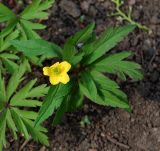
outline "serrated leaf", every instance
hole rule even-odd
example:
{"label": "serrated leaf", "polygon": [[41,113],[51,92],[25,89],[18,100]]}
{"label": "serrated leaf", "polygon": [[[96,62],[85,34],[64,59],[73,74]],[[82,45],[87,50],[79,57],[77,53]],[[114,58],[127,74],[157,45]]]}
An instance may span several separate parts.
{"label": "serrated leaf", "polygon": [[67,102],[67,112],[72,112],[76,110],[77,109],[81,108],[83,104],[84,99],[84,95],[83,95],[81,91],[80,93],[79,85],[77,89],[76,86],[72,91],[70,100]]}
{"label": "serrated leaf", "polygon": [[22,13],[20,14],[21,18],[28,20],[31,19],[35,19],[34,16],[36,11],[37,14],[37,9],[41,1],[42,0],[35,0],[33,1],[32,2],[32,3],[26,7]]}
{"label": "serrated leaf", "polygon": [[47,13],[43,11],[51,7],[54,2],[54,0],[46,0],[42,2],[41,0],[33,0],[35,1],[31,1],[33,2],[28,6],[27,7],[21,14],[21,16],[20,14],[21,18],[28,20],[33,19],[46,19],[48,17],[48,13]]}
{"label": "serrated leaf", "polygon": [[41,37],[33,30],[27,25],[22,22],[21,23],[20,25],[22,26],[23,30],[25,32],[25,36],[28,37],[26,38],[30,40],[31,39],[41,39]]}
{"label": "serrated leaf", "polygon": [[22,19],[19,21],[24,25],[26,25],[29,29],[33,30],[31,29],[43,29],[47,26],[37,23],[33,23],[33,22]]}
{"label": "serrated leaf", "polygon": [[20,59],[19,58],[17,55],[8,53],[2,53],[1,55],[0,53],[0,58],[9,59],[16,60]]}
{"label": "serrated leaf", "polygon": [[123,99],[118,97],[110,92],[105,90],[101,90],[102,94],[103,92],[104,98],[102,98],[102,100],[104,103],[104,104],[109,106],[122,108],[125,109],[130,109],[129,103],[125,100],[123,100]]}
{"label": "serrated leaf", "polygon": [[120,88],[116,82],[103,75],[102,73],[96,71],[92,71],[91,73],[94,78],[95,81],[98,86],[98,89],[109,91],[110,94],[111,92],[113,96],[114,95],[120,99],[121,98],[123,100],[127,100],[127,98],[126,94],[122,91],[121,92]]}
{"label": "serrated leaf", "polygon": [[64,99],[64,100],[58,109],[56,113],[53,121],[52,126],[58,126],[56,125],[60,124],[61,121],[64,114],[67,110],[67,102],[70,98],[70,95],[65,98]]}
{"label": "serrated leaf", "polygon": [[79,88],[82,88],[82,86],[86,88],[86,91],[83,91],[85,89],[81,89],[84,94],[85,95],[88,97],[88,93],[90,97],[89,98],[93,100],[96,100],[97,96],[97,89],[94,81],[93,80],[93,79],[89,72],[86,71],[82,73],[81,76],[80,81],[80,85],[81,87]]}
{"label": "serrated leaf", "polygon": [[17,102],[18,102],[25,99],[27,96],[27,95],[36,82],[37,80],[38,79],[33,79],[35,80],[32,80],[29,82],[22,88],[12,97],[10,101],[11,105],[15,105],[16,103]]}
{"label": "serrated leaf", "polygon": [[41,107],[36,120],[35,123],[36,126],[43,122],[46,119],[60,106],[63,101],[64,97],[68,95],[70,93],[72,85],[73,84],[69,83],[65,85],[61,84],[60,84],[56,86],[51,86],[49,90],[48,95],[46,96],[44,101],[43,102],[42,107]]}
{"label": "serrated leaf", "polygon": [[72,82],[74,83],[74,86],[68,96],[65,97],[64,100],[61,105],[58,109],[56,113],[52,124],[54,126],[58,126],[56,125],[60,124],[61,121],[64,114],[68,112],[72,112],[81,107],[82,107],[83,103],[84,96],[83,95],[80,91],[77,81]]}
{"label": "serrated leaf", "polygon": [[92,53],[88,55],[85,61],[86,64],[90,64],[97,60],[99,58],[107,52],[112,48],[119,42],[135,28],[135,26],[133,25],[126,25],[128,26],[120,27],[112,28],[108,28],[108,30],[101,35],[100,38],[93,43],[89,44],[91,46],[89,47],[92,51]]}
{"label": "serrated leaf", "polygon": [[52,6],[55,1],[56,0],[48,0],[44,1],[44,2],[40,4],[38,9],[39,11],[43,11],[49,9],[51,6],[52,8]]}
{"label": "serrated leaf", "polygon": [[13,32],[8,35],[3,41],[3,43],[0,47],[0,51],[3,51],[7,49],[11,46],[10,41],[16,39],[19,35],[19,31],[17,30]]}
{"label": "serrated leaf", "polygon": [[114,81],[110,79],[106,76],[99,72],[94,70],[94,71],[91,72],[91,74],[93,78],[95,81],[96,82],[100,84],[101,85],[103,85],[103,88],[110,89],[116,88],[114,89],[119,88],[118,84]]}
{"label": "serrated leaf", "polygon": [[103,101],[100,99],[99,98],[98,94],[95,100],[93,100],[91,95],[87,88],[83,85],[80,83],[79,82],[79,86],[81,93],[82,93],[93,102],[100,105],[105,105]]}
{"label": "serrated leaf", "polygon": [[141,66],[139,64],[129,61],[127,61],[121,60],[129,56],[129,53],[125,52],[121,52],[121,53],[114,54],[104,58],[105,59],[100,60],[99,62],[95,63],[95,69],[98,71],[102,72],[106,72],[110,73],[117,74],[121,79],[126,80],[125,74],[126,75],[127,75],[131,78],[135,80],[141,80],[143,77],[142,73],[140,72]]}
{"label": "serrated leaf", "polygon": [[23,79],[22,77],[24,73],[26,70],[26,64],[28,63],[24,62],[23,61],[23,65],[22,63],[19,68],[18,67],[17,71],[15,71],[9,80],[7,87],[6,93],[7,95],[7,100],[9,100],[12,95],[16,90],[19,84]]}
{"label": "serrated leaf", "polygon": [[6,140],[5,136],[6,128],[6,119],[7,111],[6,110],[0,113],[0,151],[2,151],[3,146],[6,146]]}
{"label": "serrated leaf", "polygon": [[0,4],[0,22],[4,22],[16,17],[14,13],[4,5],[1,3]]}
{"label": "serrated leaf", "polygon": [[10,110],[8,110],[7,115],[7,124],[10,129],[11,129],[15,140],[16,138],[17,140],[17,131],[18,131],[12,117]]}
{"label": "serrated leaf", "polygon": [[0,102],[1,106],[0,104],[0,110],[3,105],[3,101],[4,103],[6,101],[6,97],[5,86],[5,82],[3,77],[2,79],[1,69],[0,72]]}
{"label": "serrated leaf", "polygon": [[20,23],[19,24],[18,22],[16,27],[20,32],[19,40],[27,40],[28,38],[23,27]]}
{"label": "serrated leaf", "polygon": [[35,100],[29,99],[31,100],[27,99],[24,99],[26,100],[22,100],[14,102],[13,105],[19,107],[35,107],[43,105],[41,104],[43,103],[37,100]]}
{"label": "serrated leaf", "polygon": [[3,65],[4,63],[5,67],[9,73],[13,74],[18,68],[18,65],[14,62],[6,58],[1,59],[3,60]]}
{"label": "serrated leaf", "polygon": [[10,110],[13,117],[14,121],[16,124],[18,131],[22,133],[23,134],[24,134],[25,139],[29,139],[30,137],[28,133],[27,129],[23,121],[19,115],[16,108],[13,108]]}
{"label": "serrated leaf", "polygon": [[64,46],[64,48],[63,59],[70,62],[71,61],[73,60],[71,59],[76,53],[76,45],[79,43],[85,43],[92,35],[93,30],[95,26],[95,25],[96,24],[92,23],[82,30],[78,32],[73,36],[68,39]]}
{"label": "serrated leaf", "polygon": [[80,62],[83,58],[84,54],[85,53],[81,52],[79,53],[74,56],[73,57],[71,62],[72,66],[76,66],[79,62],[80,64]]}
{"label": "serrated leaf", "polygon": [[31,89],[27,95],[27,98],[32,97],[42,97],[47,94],[47,93],[49,89],[49,87],[45,87],[48,85],[45,84],[43,84],[41,85]]}
{"label": "serrated leaf", "polygon": [[31,57],[42,55],[46,56],[48,58],[58,57],[61,58],[62,49],[58,46],[57,45],[43,40],[37,39],[35,40],[27,40],[21,41],[15,40],[11,42],[13,46],[17,48],[17,50],[18,50],[24,53],[26,56]]}
{"label": "serrated leaf", "polygon": [[19,110],[21,109],[16,108],[16,111],[19,116],[27,119],[34,120],[37,118],[38,113],[33,111]]}
{"label": "serrated leaf", "polygon": [[32,121],[25,119],[23,119],[23,123],[24,122],[26,126],[28,131],[31,135],[35,141],[38,141],[43,144],[47,146],[49,146],[48,138],[44,133],[44,128],[42,129],[43,128],[39,126],[35,127],[34,128],[34,123]]}
{"label": "serrated leaf", "polygon": [[16,20],[18,19],[13,19],[9,21],[7,25],[0,33],[0,38],[1,38],[11,33],[16,25],[18,21]]}

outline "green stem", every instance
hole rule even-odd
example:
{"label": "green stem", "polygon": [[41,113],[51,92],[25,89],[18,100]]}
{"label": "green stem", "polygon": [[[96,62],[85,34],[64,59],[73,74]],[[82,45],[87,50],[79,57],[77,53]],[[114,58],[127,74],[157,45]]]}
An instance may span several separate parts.
{"label": "green stem", "polygon": [[149,28],[145,27],[147,26],[142,25],[139,23],[131,19],[131,8],[129,14],[130,15],[126,15],[121,9],[120,11],[120,8],[122,4],[120,3],[118,2],[120,1],[117,1],[113,0],[113,1],[116,5],[116,12],[117,10],[116,16],[120,16],[124,19],[122,20],[125,20],[131,23],[132,24],[137,26],[137,27],[146,31],[149,31]]}

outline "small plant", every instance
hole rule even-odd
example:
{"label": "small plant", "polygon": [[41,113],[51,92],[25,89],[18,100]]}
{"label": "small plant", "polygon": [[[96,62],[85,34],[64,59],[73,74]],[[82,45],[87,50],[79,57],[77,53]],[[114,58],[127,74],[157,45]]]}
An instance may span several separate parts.
{"label": "small plant", "polygon": [[84,128],[86,125],[90,125],[91,123],[91,122],[90,118],[86,115],[81,119],[80,124],[80,126]]}
{"label": "small plant", "polygon": [[34,111],[31,111],[30,108],[33,108],[41,106],[42,102],[37,99],[45,95],[48,91],[48,87],[46,87],[46,84],[40,85],[36,87],[32,87],[36,84],[36,79],[32,80],[26,84],[21,88],[19,88],[19,85],[24,79],[23,75],[26,69],[26,63],[23,63],[13,74],[10,78],[7,87],[5,81],[6,79],[0,74],[0,151],[2,151],[3,145],[5,148],[6,144],[6,132],[8,128],[12,133],[15,140],[17,139],[17,133],[20,133],[25,139],[29,139],[31,134],[34,140],[38,141],[45,145],[49,145],[47,136],[44,134],[48,131],[43,127],[39,126],[35,128],[34,125],[34,121],[37,117],[38,113]]}
{"label": "small plant", "polygon": [[143,77],[140,71],[141,68],[139,64],[129,61],[124,60],[132,54],[126,51],[114,54],[109,54],[108,52],[129,33],[136,27],[133,25],[129,25],[122,27],[111,27],[106,30],[99,38],[96,38],[94,31],[95,24],[93,23],[74,35],[70,37],[64,45],[63,49],[55,44],[51,43],[41,40],[32,40],[18,41],[16,40],[12,41],[13,46],[22,52],[27,56],[32,57],[37,56],[41,56],[45,55],[55,57],[58,62],[49,67],[44,67],[43,70],[44,74],[50,77],[51,86],[47,95],[45,98],[38,114],[38,116],[35,122],[35,126],[38,126],[40,124],[50,116],[57,110],[55,117],[53,121],[53,125],[55,126],[60,123],[61,119],[66,112],[70,112],[82,106],[84,101],[84,97],[88,98],[93,102],[97,104],[107,106],[118,107],[129,111],[131,110],[125,93],[121,91],[117,83],[104,75],[106,73],[115,74],[123,80],[126,80],[126,75],[135,80],[139,80]]}
{"label": "small plant", "polygon": [[45,26],[39,23],[32,22],[32,20],[37,19],[47,19],[48,15],[48,13],[44,11],[51,7],[54,2],[54,0],[33,0],[31,4],[26,7],[20,14],[16,14],[13,12],[11,10],[1,3],[0,4],[0,22],[6,22],[6,26],[0,33],[0,38],[4,37],[16,30],[18,29],[20,33],[19,35],[19,39],[39,39],[40,37],[35,31],[35,30],[44,29],[45,27]]}
{"label": "small plant", "polygon": [[121,20],[123,20],[127,21],[132,24],[137,26],[137,27],[146,31],[149,31],[149,28],[144,25],[142,25],[139,23],[133,20],[131,14],[132,16],[132,6],[129,6],[129,9],[128,14],[124,13],[121,9],[122,5],[123,7],[124,1],[122,0],[111,0],[116,6],[116,12],[111,15],[113,16],[117,16],[121,18]]}
{"label": "small plant", "polygon": [[[15,62],[16,60],[21,59],[16,55],[14,54],[18,53],[10,47],[10,41],[14,39],[24,40],[31,39],[41,39],[41,38],[36,32],[36,30],[43,29],[47,26],[37,23],[36,24],[35,19],[41,19],[39,20],[47,19],[47,18],[49,14],[45,11],[49,8],[51,7],[54,2],[54,0],[33,0],[31,4],[26,7],[20,14],[16,14],[11,10],[1,3],[0,4],[0,23],[2,22],[6,23],[4,28],[0,33],[0,67],[3,68],[5,64],[6,71],[7,70],[11,73],[13,73],[18,66]],[[40,65],[45,58],[43,56],[42,58],[32,57],[33,58],[28,58],[33,64]]]}

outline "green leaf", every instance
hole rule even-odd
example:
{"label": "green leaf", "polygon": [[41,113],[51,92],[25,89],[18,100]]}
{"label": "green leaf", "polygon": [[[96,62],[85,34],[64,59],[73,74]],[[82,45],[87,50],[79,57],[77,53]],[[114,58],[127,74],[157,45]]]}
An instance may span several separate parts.
{"label": "green leaf", "polygon": [[44,127],[43,130],[40,126],[34,127],[34,123],[32,121],[25,119],[23,119],[23,123],[24,122],[26,126],[28,131],[31,135],[35,141],[38,141],[43,144],[47,146],[49,146],[48,138],[44,133]]}
{"label": "green leaf", "polygon": [[[3,106],[3,102],[7,101],[6,100],[6,96],[5,87],[5,82],[3,77],[2,79],[1,69],[0,71],[0,103],[1,105],[0,106]],[[1,108],[0,107],[0,109],[1,109]]]}
{"label": "green leaf", "polygon": [[84,97],[82,93],[82,91],[81,93],[79,87],[77,88],[75,87],[72,91],[71,96],[69,101],[68,99],[67,106],[67,112],[72,112],[76,110],[77,109],[81,108],[83,104]]}
{"label": "green leaf", "polygon": [[95,63],[95,69],[98,71],[102,72],[106,72],[115,74],[119,74],[118,75],[121,79],[126,80],[126,76],[124,75],[128,75],[131,78],[135,80],[141,80],[143,77],[142,73],[140,72],[141,66],[139,64],[129,61],[123,61],[124,58],[128,57],[130,53],[128,52],[122,52],[120,53],[114,54],[106,57],[98,62]]}
{"label": "green leaf", "polygon": [[7,124],[8,126],[12,131],[14,138],[15,139],[17,140],[17,131],[18,131],[12,117],[10,110],[8,110],[7,113]]}
{"label": "green leaf", "polygon": [[79,82],[80,91],[88,98],[93,102],[100,105],[105,105],[105,104],[100,98],[99,100],[99,95],[97,95],[96,99],[93,100],[91,95],[87,88],[83,85],[80,83]]}
{"label": "green leaf", "polygon": [[10,41],[16,39],[19,35],[19,31],[17,30],[13,32],[8,35],[3,41],[3,43],[0,47],[0,51],[3,51],[7,49],[11,46]]}
{"label": "green leaf", "polygon": [[46,95],[48,93],[49,87],[45,87],[48,85],[45,84],[43,84],[41,85],[31,89],[28,93],[27,96],[27,98],[32,97],[42,97]]}
{"label": "green leaf", "polygon": [[79,53],[74,56],[73,57],[71,61],[71,63],[74,67],[75,66],[79,63],[80,63],[80,62],[83,58],[84,54],[85,53],[81,52]]}
{"label": "green leaf", "polygon": [[37,14],[37,9],[40,4],[41,0],[35,0],[33,1],[32,2],[32,3],[26,7],[24,11],[20,14],[21,18],[28,20],[31,19],[35,19],[34,14],[35,16],[35,11]]}
{"label": "green leaf", "polygon": [[21,110],[17,108],[16,107],[16,111],[19,116],[27,119],[35,120],[37,117],[38,113],[33,111],[29,111]]}
{"label": "green leaf", "polygon": [[17,55],[8,53],[2,53],[1,55],[0,53],[0,58],[9,59],[16,60],[20,59],[19,58]]}
{"label": "green leaf", "polygon": [[124,99],[118,97],[114,94],[110,92],[105,90],[101,90],[102,94],[103,92],[104,97],[102,98],[101,98],[105,105],[112,106],[113,107],[117,107],[125,109],[130,109],[130,107],[127,101]]}
{"label": "green leaf", "polygon": [[[85,96],[88,97],[92,100],[96,100],[97,98],[97,89],[94,81],[90,73],[86,71],[82,73],[81,76],[80,83],[80,87],[81,91],[85,94],[83,95],[87,95]],[[82,88],[85,87],[86,89],[86,90]],[[89,93],[89,97],[88,95]]]}
{"label": "green leaf", "polygon": [[14,13],[4,5],[1,3],[0,4],[0,22],[4,22],[12,19],[16,17]]}
{"label": "green leaf", "polygon": [[[20,23],[19,24],[18,22],[16,27],[20,32],[19,40],[27,40],[28,38],[25,31],[23,27]],[[11,42],[10,41],[10,43],[11,43]]]}
{"label": "green leaf", "polygon": [[44,0],[46,1],[42,1],[44,2],[40,4],[38,9],[39,11],[43,11],[49,9],[51,6],[52,8],[53,3],[54,5],[55,0]]}
{"label": "green leaf", "polygon": [[34,0],[30,5],[26,7],[24,11],[22,12],[20,16],[22,16],[20,17],[27,20],[34,19],[46,19],[48,17],[48,13],[47,13],[43,11],[51,7],[54,2],[54,0],[44,0],[43,2],[40,0]]}
{"label": "green leaf", "polygon": [[24,123],[19,114],[19,112],[17,112],[17,109],[12,107],[12,109],[10,110],[13,117],[14,121],[15,122],[19,132],[22,132],[20,133],[24,134],[25,139],[29,139],[30,137],[28,133],[27,129]]}
{"label": "green leaf", "polygon": [[20,25],[22,26],[22,27],[26,37],[28,40],[37,39],[41,39],[41,38],[35,31],[30,28],[30,26],[28,26],[28,25],[23,23],[22,21]]}
{"label": "green leaf", "polygon": [[6,146],[6,140],[5,136],[6,128],[6,119],[7,111],[4,111],[0,113],[0,131],[1,129],[0,138],[0,151],[2,151],[3,146]]}
{"label": "green leaf", "polygon": [[67,112],[72,112],[81,107],[82,107],[83,103],[83,99],[84,99],[83,95],[80,91],[78,84],[76,84],[77,81],[72,82],[74,83],[74,86],[71,91],[69,95],[64,98],[64,100],[61,105],[58,109],[56,113],[52,124],[53,126],[57,126],[61,122],[62,118],[66,111]]}
{"label": "green leaf", "polygon": [[114,89],[119,88],[118,84],[114,81],[110,79],[106,76],[99,72],[94,70],[94,71],[91,72],[91,74],[93,78],[95,81],[96,82],[101,85],[103,85],[103,88],[105,88],[109,90],[110,89]]}
{"label": "green leaf", "polygon": [[35,80],[32,80],[29,82],[22,88],[12,97],[10,101],[11,105],[15,106],[13,105],[17,104],[15,103],[18,102],[25,99],[27,96],[27,95],[36,82],[37,80],[38,79],[33,79]]}
{"label": "green leaf", "polygon": [[54,111],[60,106],[63,101],[64,97],[68,95],[70,93],[72,85],[73,84],[69,83],[65,85],[61,84],[60,84],[56,86],[51,86],[49,90],[48,95],[46,96],[44,101],[43,102],[42,107],[41,107],[37,118],[35,122],[35,125],[39,125],[41,123],[50,116],[51,116]]}
{"label": "green leaf", "polygon": [[1,38],[11,33],[15,27],[18,21],[16,20],[18,19],[13,18],[15,19],[10,20],[7,25],[0,33],[0,38]]}
{"label": "green leaf", "polygon": [[121,92],[120,88],[116,82],[103,75],[102,73],[96,71],[92,71],[91,73],[95,81],[97,86],[98,86],[98,89],[106,90],[118,97],[122,98],[123,100],[127,100],[127,98],[126,94],[122,91]]}
{"label": "green leaf", "polygon": [[55,115],[52,125],[53,126],[55,127],[56,126],[59,124],[60,124],[61,121],[64,114],[67,110],[67,102],[70,98],[70,95],[65,98],[64,99],[64,100],[58,109]]}
{"label": "green leaf", "polygon": [[12,74],[18,69],[18,64],[17,64],[14,62],[6,58],[4,58],[2,59],[5,66],[8,72]]}
{"label": "green leaf", "polygon": [[91,35],[95,27],[95,23],[92,23],[80,31],[75,34],[74,36],[70,37],[68,41],[73,45],[75,46],[76,45],[79,43],[84,43],[89,39],[90,39],[92,35]]}
{"label": "green leaf", "polygon": [[94,42],[90,44],[89,44],[88,48],[91,49],[87,51],[93,50],[92,51],[92,53],[88,55],[85,62],[86,64],[90,64],[97,60],[99,58],[111,49],[127,35],[136,27],[133,25],[126,25],[128,26],[120,27],[112,28],[112,27],[107,30],[101,35],[99,39]]}
{"label": "green leaf", "polygon": [[48,58],[59,57],[59,58],[61,57],[62,49],[58,46],[56,44],[50,43],[46,41],[38,39],[34,40],[23,40],[21,41],[15,40],[11,42],[13,46],[17,48],[19,51],[23,52],[26,56],[31,57],[42,55],[46,56]]}
{"label": "green leaf", "polygon": [[19,21],[24,25],[26,25],[29,29],[33,30],[31,29],[43,29],[47,26],[37,23],[33,23],[33,22],[22,19]]}
{"label": "green leaf", "polygon": [[19,84],[23,79],[22,77],[24,73],[26,70],[26,66],[27,62],[24,62],[24,63],[20,65],[20,67],[16,70],[18,71],[15,71],[9,80],[7,87],[6,94],[7,92],[7,100],[9,100],[12,95],[16,90]]}
{"label": "green leaf", "polygon": [[12,104],[15,106],[24,107],[35,107],[43,105],[41,104],[43,103],[37,100],[30,100],[32,99],[28,100],[30,99],[24,99],[26,100],[22,100],[11,103]]}
{"label": "green leaf", "polygon": [[92,35],[93,30],[95,26],[95,25],[96,24],[92,23],[82,30],[78,32],[73,36],[68,39],[64,46],[64,48],[63,59],[67,61],[72,61],[72,58],[75,58],[73,57],[76,53],[76,47],[78,43],[85,43]]}

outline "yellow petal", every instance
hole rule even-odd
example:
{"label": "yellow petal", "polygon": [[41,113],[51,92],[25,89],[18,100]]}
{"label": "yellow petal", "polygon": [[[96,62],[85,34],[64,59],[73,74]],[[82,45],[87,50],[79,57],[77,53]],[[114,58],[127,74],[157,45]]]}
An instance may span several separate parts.
{"label": "yellow petal", "polygon": [[57,62],[51,66],[50,65],[50,69],[52,69],[56,68],[59,64],[59,62]]}
{"label": "yellow petal", "polygon": [[60,82],[64,84],[67,84],[70,80],[69,76],[67,75],[69,74],[63,74],[60,78]]}
{"label": "yellow petal", "polygon": [[43,74],[47,76],[49,76],[50,72],[49,74],[50,68],[51,67],[44,67],[43,70]]}
{"label": "yellow petal", "polygon": [[66,61],[64,61],[60,63],[60,68],[62,68],[64,72],[68,72],[70,70],[71,66],[71,64]]}
{"label": "yellow petal", "polygon": [[52,85],[56,85],[60,83],[60,78],[55,76],[50,76],[49,80]]}

